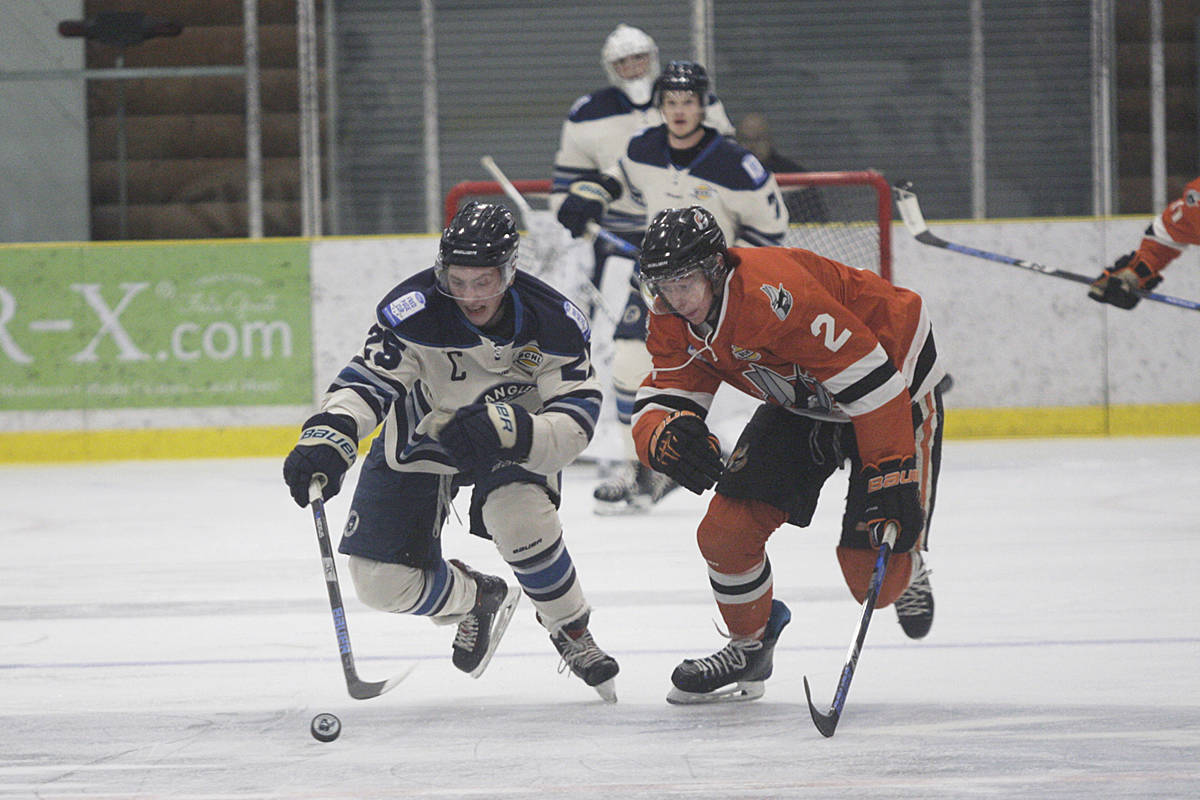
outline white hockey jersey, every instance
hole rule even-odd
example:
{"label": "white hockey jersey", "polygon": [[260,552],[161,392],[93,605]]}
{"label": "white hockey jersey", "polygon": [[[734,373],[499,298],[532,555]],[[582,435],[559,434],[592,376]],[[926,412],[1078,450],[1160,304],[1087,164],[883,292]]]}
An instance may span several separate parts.
{"label": "white hockey jersey", "polygon": [[522,406],[534,416],[529,459],[520,465],[534,473],[554,475],[580,454],[593,436],[601,405],[601,390],[590,360],[590,331],[586,315],[553,288],[519,270],[504,302],[514,321],[511,338],[494,338],[468,322],[453,299],[438,291],[433,269],[426,269],[396,286],[377,306],[377,321],[370,329],[363,350],[342,369],[323,397],[322,410],[353,417],[360,441],[382,423],[387,465],[394,470],[451,474],[458,471],[435,437],[459,408],[476,403],[501,401]]}
{"label": "white hockey jersey", "polygon": [[644,131],[630,140],[616,165],[605,171],[622,184],[623,197],[642,207],[645,222],[664,209],[698,205],[713,213],[730,246],[740,240],[752,245],[779,244],[788,228],[788,214],[773,174],[766,170],[755,156],[735,141],[708,129],[690,163],[683,167],[673,164],[667,128],[664,124]]}
{"label": "white hockey jersey", "polygon": [[[563,124],[553,169],[550,208],[556,213],[564,198],[571,182],[588,173],[604,171],[618,161],[631,137],[647,128],[662,124],[663,120],[659,110],[648,103],[642,106],[634,105],[623,91],[615,87],[608,87],[576,100]],[[602,226],[611,231],[643,231],[646,225],[645,211],[627,196],[613,202],[600,222]],[[734,128],[717,96],[710,93],[706,103],[705,124],[728,136],[734,135]]]}

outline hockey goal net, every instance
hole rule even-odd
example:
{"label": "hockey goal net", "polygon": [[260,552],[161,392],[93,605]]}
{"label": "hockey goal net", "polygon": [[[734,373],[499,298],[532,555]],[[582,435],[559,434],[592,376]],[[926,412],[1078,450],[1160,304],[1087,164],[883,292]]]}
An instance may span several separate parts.
{"label": "hockey goal net", "polygon": [[[779,173],[776,177],[789,212],[790,226],[784,244],[810,250],[858,268],[873,270],[891,281],[891,240],[892,202],[890,188],[882,174],[869,170],[801,173]],[[458,184],[447,194],[445,202],[445,220],[447,224],[461,205],[472,199],[508,202],[499,183],[492,181],[472,181]],[[535,209],[544,209],[550,188],[549,180],[514,180],[513,185]],[[520,220],[519,210],[514,206],[513,211]],[[531,248],[526,251],[531,258],[534,254]],[[526,219],[523,224],[531,226],[532,222]]]}

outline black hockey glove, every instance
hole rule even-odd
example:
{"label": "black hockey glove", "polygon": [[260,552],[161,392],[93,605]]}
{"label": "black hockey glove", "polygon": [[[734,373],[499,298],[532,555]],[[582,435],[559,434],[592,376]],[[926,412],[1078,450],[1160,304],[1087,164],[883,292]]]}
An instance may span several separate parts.
{"label": "black hockey glove", "polygon": [[918,486],[918,477],[914,458],[910,456],[902,459],[893,459],[877,465],[864,465],[860,475],[866,486],[866,496],[862,518],[871,536],[872,544],[877,547],[883,540],[886,526],[890,523],[897,525],[898,531],[892,550],[897,553],[907,552],[914,547],[924,524],[924,513],[920,501]]}
{"label": "black hockey glove", "polygon": [[648,447],[649,464],[655,470],[667,475],[692,492],[699,494],[712,487],[721,476],[724,467],[717,438],[710,433],[704,421],[695,413],[688,411],[675,411],[664,419],[653,432]]}
{"label": "black hockey glove", "polygon": [[527,459],[531,448],[533,423],[530,413],[521,406],[505,403],[477,403],[460,408],[440,432],[439,441],[463,473],[486,474],[500,459],[520,463]]}
{"label": "black hockey glove", "polygon": [[557,214],[558,220],[571,234],[574,239],[583,235],[589,222],[599,222],[611,202],[621,196],[622,190],[619,182],[610,176],[594,174],[571,183],[566,197]]}
{"label": "black hockey glove", "polygon": [[1106,269],[1091,285],[1087,293],[1091,299],[1116,306],[1123,309],[1131,309],[1137,305],[1141,298],[1135,291],[1140,290],[1149,291],[1162,282],[1162,278],[1154,272],[1145,262],[1140,260],[1134,261],[1135,252],[1119,257],[1112,267]]}
{"label": "black hockey glove", "polygon": [[309,486],[314,477],[324,476],[323,499],[328,500],[339,492],[346,472],[357,458],[357,426],[355,421],[345,415],[323,412],[312,417],[304,423],[299,441],[286,458],[283,467],[284,479],[295,502],[302,507],[309,504]]}

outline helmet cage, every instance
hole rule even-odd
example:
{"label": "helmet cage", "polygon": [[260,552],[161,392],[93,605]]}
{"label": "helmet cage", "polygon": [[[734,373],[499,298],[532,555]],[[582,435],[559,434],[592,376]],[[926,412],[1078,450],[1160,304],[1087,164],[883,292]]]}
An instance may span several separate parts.
{"label": "helmet cage", "polygon": [[[635,104],[640,105],[647,103],[652,97],[654,81],[660,70],[659,51],[654,39],[640,29],[621,23],[606,39],[601,52],[602,65],[610,84],[624,91]],[[622,78],[616,71],[614,64],[624,58],[642,53],[649,54],[649,63],[643,76],[631,79]]]}

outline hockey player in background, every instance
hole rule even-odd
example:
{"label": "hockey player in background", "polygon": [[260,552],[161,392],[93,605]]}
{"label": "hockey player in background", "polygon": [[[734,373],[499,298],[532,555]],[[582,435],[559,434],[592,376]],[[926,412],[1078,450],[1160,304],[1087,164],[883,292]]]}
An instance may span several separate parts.
{"label": "hockey player in background", "polygon": [[[551,211],[557,212],[574,181],[594,175],[617,162],[630,138],[642,130],[662,123],[662,116],[652,101],[653,85],[660,71],[658,47],[653,39],[641,29],[621,23],[609,35],[602,46],[601,61],[610,85],[576,99],[561,129],[559,148],[555,155],[549,204]],[[607,230],[635,245],[639,245],[647,223],[645,209],[629,196],[612,202],[599,222]],[[734,129],[720,100],[710,92],[705,103],[706,123],[723,134],[733,136]],[[592,284],[600,288],[605,261],[616,251],[602,239],[595,239]]]}
{"label": "hockey player in background", "polygon": [[299,506],[308,504],[310,482],[320,475],[326,499],[336,495],[357,451],[359,441],[384,424],[364,461],[338,551],[349,556],[349,570],[360,600],[379,611],[424,615],[441,624],[457,624],[452,660],[457,668],[477,678],[487,665],[521,593],[503,579],[475,571],[460,561],[443,559],[440,533],[458,489],[471,484],[469,531],[492,540],[536,610],[564,664],[612,703],[618,663],[597,646],[588,627],[590,611],[564,541],[558,514],[560,471],[585,448],[594,432],[602,394],[590,363],[589,324],[581,311],[551,287],[517,270],[518,234],[511,213],[502,205],[472,202],[461,209],[442,234],[435,265],[402,282],[382,299],[362,350],[337,376],[284,464],[284,479]]}
{"label": "hockey player in background", "polygon": [[1186,184],[1182,197],[1168,205],[1147,228],[1137,250],[1119,258],[1094,281],[1088,291],[1089,297],[1099,302],[1108,303],[1123,309],[1132,309],[1141,300],[1135,290],[1151,291],[1162,282],[1161,272],[1190,245],[1200,244],[1200,177]]}
{"label": "hockey player in background", "polygon": [[[748,150],[705,123],[706,99],[710,96],[707,72],[699,63],[673,60],[655,81],[653,99],[665,122],[630,139],[618,159],[600,175],[584,176],[572,182],[557,218],[576,237],[585,234],[588,223],[602,219],[613,204],[630,197],[643,209],[646,221],[665,208],[695,203],[711,211],[729,241],[740,239],[756,245],[778,244],[786,232],[789,218],[774,178]],[[675,485],[639,465],[634,454],[629,428],[635,392],[651,365],[645,347],[646,309],[634,274],[629,297],[614,335],[613,379],[618,415],[627,452],[626,463],[594,489],[598,513],[640,512],[656,502]]]}
{"label": "hockey player in background", "polygon": [[[894,523],[899,531],[878,600],[879,608],[894,603],[902,629],[911,639],[926,636],[933,622],[933,600],[925,556],[939,467],[943,414],[939,383],[942,373],[922,297],[877,276],[796,248],[727,248],[725,238],[712,213],[696,206],[662,211],[650,224],[642,248],[641,282],[651,314],[647,344],[654,367],[636,395],[634,434],[640,461],[699,494],[716,485],[715,493],[696,535],[731,642],[710,657],[684,660],[672,673],[671,703],[758,698],[772,670],[773,649],[791,613],[773,594],[773,578],[765,542],[784,523],[809,526],[823,485],[847,460],[850,465],[849,488],[836,554],[849,590],[860,603],[865,599],[884,527]],[[704,420],[716,391],[723,382],[763,401],[742,432],[726,464]]]}

